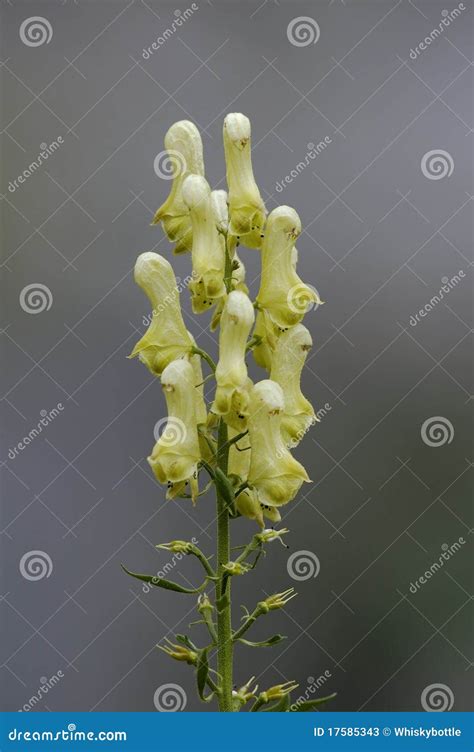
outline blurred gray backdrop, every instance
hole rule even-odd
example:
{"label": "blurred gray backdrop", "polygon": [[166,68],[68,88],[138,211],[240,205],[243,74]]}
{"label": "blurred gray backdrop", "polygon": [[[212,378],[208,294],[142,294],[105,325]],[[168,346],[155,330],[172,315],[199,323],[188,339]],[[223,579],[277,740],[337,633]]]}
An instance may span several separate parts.
{"label": "blurred gray backdrop", "polygon": [[[193,620],[193,597],[147,589],[121,573],[120,562],[137,571],[164,571],[181,584],[200,582],[199,568],[153,547],[161,541],[195,538],[206,553],[214,550],[214,508],[209,496],[196,505],[166,502],[146,463],[155,424],[165,411],[159,386],[143,366],[126,358],[143,330],[149,304],[131,276],[136,254],[153,249],[171,258],[169,243],[149,221],[170,188],[153,170],[166,130],[176,119],[191,118],[202,131],[208,180],[214,188],[225,186],[221,125],[226,112],[242,111],[252,119],[254,171],[269,210],[284,202],[298,209],[304,230],[298,244],[301,276],[316,287],[326,304],[308,313],[305,322],[315,339],[302,384],[322,418],[296,451],[314,480],[285,511],[283,524],[291,529],[289,552],[275,542],[254,573],[236,582],[234,602],[251,608],[262,596],[294,585],[300,594],[288,607],[255,625],[254,640],[281,631],[288,639],[271,650],[236,650],[236,683],[256,675],[261,689],[290,678],[299,681],[301,697],[339,693],[327,710],[468,710],[472,672],[471,525],[472,450],[468,416],[471,405],[472,91],[472,4],[415,0],[337,0],[173,3],[162,0],[2,1],[2,339],[3,355],[1,481],[1,707],[5,710],[158,711],[167,697],[177,710],[209,710],[196,699],[191,669],[168,658],[154,647]],[[201,347],[216,352],[207,317],[192,317],[185,294],[186,321]],[[257,291],[258,251],[243,252],[252,293]],[[233,524],[235,543],[247,541],[255,528],[245,519]],[[189,258],[174,258],[177,276],[187,276]],[[299,573],[287,565],[294,552],[300,557]],[[27,169],[45,148],[48,155],[37,168]],[[254,379],[265,375],[252,366]]]}

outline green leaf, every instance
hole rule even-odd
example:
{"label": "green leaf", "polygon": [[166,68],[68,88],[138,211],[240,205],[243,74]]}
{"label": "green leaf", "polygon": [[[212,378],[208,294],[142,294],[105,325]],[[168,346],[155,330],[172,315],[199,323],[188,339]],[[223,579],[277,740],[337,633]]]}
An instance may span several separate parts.
{"label": "green leaf", "polygon": [[280,642],[286,638],[286,636],[280,634],[276,634],[266,640],[261,641],[257,642],[250,641],[243,638],[239,638],[238,641],[250,647],[270,647]]}
{"label": "green leaf", "polygon": [[276,704],[274,704],[270,707],[264,709],[260,712],[288,712],[290,705],[290,699],[289,695],[285,695],[284,697],[279,700]]}
{"label": "green leaf", "polygon": [[187,635],[181,634],[176,634],[175,637],[176,641],[184,645],[192,650],[196,651],[199,649],[192,642]]}
{"label": "green leaf", "polygon": [[155,576],[136,573],[130,571],[122,564],[122,569],[130,576],[154,586],[181,593],[194,594],[202,591],[206,584],[207,580],[199,587],[194,589],[186,588],[178,584],[162,578],[159,578]]}
{"label": "green leaf", "polygon": [[230,512],[234,513],[234,490],[232,485],[227,477],[220,468],[216,467],[215,470],[215,482],[217,490]]}
{"label": "green leaf", "polygon": [[205,702],[209,702],[213,696],[212,692],[206,697],[204,693],[209,672],[208,657],[208,647],[199,652],[196,672],[197,686],[199,697]]}
{"label": "green leaf", "polygon": [[307,701],[300,703],[295,703],[294,709],[289,712],[308,712],[312,711],[315,707],[335,698],[337,694],[337,692],[325,697]]}

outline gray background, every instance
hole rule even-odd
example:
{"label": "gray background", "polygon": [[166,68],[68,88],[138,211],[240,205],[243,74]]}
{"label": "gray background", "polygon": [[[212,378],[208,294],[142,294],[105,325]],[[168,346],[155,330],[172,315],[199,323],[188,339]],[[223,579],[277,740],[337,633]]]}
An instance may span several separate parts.
{"label": "gray background", "polygon": [[[187,694],[186,710],[208,710],[196,699],[191,669],[160,654],[153,646],[194,619],[192,597],[157,591],[147,594],[120,571],[120,561],[137,571],[156,572],[172,558],[152,547],[158,542],[195,536],[205,551],[213,550],[214,516],[212,498],[203,498],[195,509],[185,502],[166,503],[146,464],[155,424],[165,410],[159,387],[145,368],[125,358],[141,334],[149,305],[130,274],[137,253],[153,249],[172,257],[161,229],[148,226],[153,212],[167,195],[169,184],[157,178],[152,167],[167,128],[177,119],[192,118],[203,132],[207,175],[213,187],[223,186],[222,118],[229,111],[244,111],[253,121],[254,170],[269,210],[282,202],[298,208],[305,229],[299,241],[300,275],[317,287],[326,304],[305,318],[315,342],[304,377],[304,390],[319,409],[327,402],[331,409],[296,451],[314,480],[284,512],[292,551],[309,550],[321,561],[319,577],[296,583],[287,574],[288,551],[274,543],[254,574],[236,582],[234,603],[251,607],[262,595],[296,584],[300,594],[288,608],[255,626],[255,639],[278,631],[289,635],[287,641],[269,651],[236,650],[236,682],[256,674],[262,688],[294,677],[305,692],[310,676],[332,675],[317,694],[339,693],[329,710],[419,710],[423,688],[442,682],[453,693],[455,710],[467,710],[471,672],[470,496],[472,449],[469,435],[472,172],[472,5],[414,61],[409,52],[439,24],[445,1],[199,2],[199,10],[147,61],[140,55],[172,22],[176,6],[165,1],[95,2],[7,2],[2,2],[3,301],[2,471],[1,708],[16,711],[37,691],[42,679],[63,671],[62,681],[35,706],[36,710],[155,711],[153,692],[164,683],[177,682]],[[54,30],[50,43],[28,48],[19,38],[20,22],[32,15],[46,16]],[[50,310],[31,316],[19,306],[21,289],[34,282],[46,285],[54,298]],[[318,43],[300,47],[290,44],[285,30],[296,16],[312,16],[321,28]],[[62,147],[13,194],[7,185],[38,155],[41,143],[64,137]],[[20,557],[32,550],[44,551],[54,564],[50,576],[30,582],[19,573]],[[425,178],[420,166],[423,155],[434,149],[448,151],[455,169],[440,181]],[[421,440],[422,422],[436,415],[452,423],[452,442],[431,448]],[[333,143],[280,194],[274,187],[306,156],[307,146],[328,136]],[[461,535],[467,544],[415,595],[409,586]],[[59,401],[65,410],[13,461],[7,453]],[[415,327],[408,320],[438,292],[442,280],[463,270],[465,278]],[[215,352],[206,317],[193,317],[187,308],[185,319],[201,346]],[[181,583],[199,582],[200,571],[187,559],[174,567],[172,576]],[[243,252],[254,294],[259,252]],[[246,541],[255,529],[241,519],[233,525],[235,542]],[[181,278],[189,271],[189,258],[173,261]]]}

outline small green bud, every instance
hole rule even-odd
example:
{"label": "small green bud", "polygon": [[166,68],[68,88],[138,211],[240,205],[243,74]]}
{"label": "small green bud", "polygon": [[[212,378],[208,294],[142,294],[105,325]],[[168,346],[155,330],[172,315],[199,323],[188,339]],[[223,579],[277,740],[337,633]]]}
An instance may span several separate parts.
{"label": "small green bud", "polygon": [[250,568],[250,566],[246,564],[242,563],[234,562],[229,562],[223,565],[223,569],[230,575],[242,575],[248,572]]}
{"label": "small green bud", "polygon": [[198,657],[198,654],[194,651],[182,645],[171,643],[168,639],[169,645],[161,646],[157,646],[164,652],[168,655],[176,660],[180,661],[184,661],[190,665],[196,665]]}
{"label": "small green bud", "polygon": [[262,613],[268,613],[269,611],[284,607],[291,599],[297,595],[293,588],[290,588],[285,591],[269,596],[265,600],[258,603],[258,607]]}

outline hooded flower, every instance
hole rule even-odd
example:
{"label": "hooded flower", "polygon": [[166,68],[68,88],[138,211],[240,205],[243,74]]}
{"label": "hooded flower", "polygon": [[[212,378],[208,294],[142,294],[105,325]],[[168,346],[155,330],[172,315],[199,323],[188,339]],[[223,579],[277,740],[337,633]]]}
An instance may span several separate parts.
{"label": "hooded flower", "polygon": [[171,498],[184,491],[186,483],[189,482],[193,504],[198,492],[197,465],[200,459],[199,443],[196,420],[196,406],[194,394],[194,372],[190,363],[184,359],[172,361],[164,370],[160,379],[165,396],[168,410],[168,415],[166,427],[154,447],[148,461],[158,481],[168,484],[167,498]]}
{"label": "hooded flower", "polygon": [[167,163],[164,159],[156,169],[159,175],[159,169],[164,177],[168,177],[170,172],[174,176],[168,200],[156,211],[152,224],[158,224],[161,220],[165,233],[171,242],[176,242],[174,252],[179,253],[191,250],[192,246],[192,230],[188,207],[183,200],[182,189],[185,178],[190,174],[204,176],[203,149],[200,135],[195,125],[191,121],[183,120],[172,125],[165,136],[165,146],[168,153]]}
{"label": "hooded flower", "polygon": [[247,414],[248,393],[246,388],[248,379],[245,358],[246,346],[250,330],[254,322],[254,310],[251,302],[245,293],[236,290],[229,293],[222,313],[220,325],[219,350],[220,355],[216,370],[216,379],[217,385],[214,403],[212,409],[214,413],[225,416],[238,408],[241,414]]}
{"label": "hooded flower", "polygon": [[314,289],[304,284],[297,274],[295,268],[295,258],[293,250],[295,240],[301,232],[301,223],[298,215],[291,207],[281,206],[272,211],[267,220],[264,240],[262,246],[262,266],[260,290],[257,296],[257,302],[261,308],[266,309],[275,324],[284,329],[300,322],[311,303],[321,303]]}
{"label": "hooded flower", "polygon": [[288,446],[296,446],[312,423],[316,422],[316,418],[313,407],[301,392],[300,383],[301,374],[308,352],[312,345],[312,339],[310,333],[301,323],[282,333],[278,340],[272,357],[270,378],[281,386],[284,395],[285,407],[282,416],[281,428],[284,441]]}
{"label": "hooded flower", "polygon": [[154,375],[160,375],[165,367],[172,361],[190,352],[193,343],[192,339],[183,322],[180,305],[180,297],[174,273],[172,268],[168,261],[158,254],[150,252],[140,254],[136,262],[134,273],[135,281],[143,290],[151,302],[152,308],[152,318],[147,331],[135,346],[130,357],[138,356]]}
{"label": "hooded flower", "polygon": [[265,221],[265,207],[254,178],[251,159],[251,132],[250,121],[245,115],[238,113],[233,113],[226,116],[224,121],[223,134],[227,181],[229,190],[230,233],[240,239],[244,245],[253,248],[260,248],[262,240],[263,228]]}
{"label": "hooded flower", "polygon": [[189,285],[194,313],[200,313],[206,310],[225,294],[224,276],[225,254],[222,238],[217,229],[211,198],[211,192],[207,181],[199,175],[189,175],[184,181],[182,193],[184,201],[189,208],[193,234],[192,251],[193,275],[194,279]]}
{"label": "hooded flower", "polygon": [[285,406],[283,392],[280,386],[272,380],[263,380],[256,384],[251,391],[248,424],[250,443],[252,448],[248,480],[250,486],[255,488],[260,502],[271,507],[278,507],[291,501],[299,490],[303,482],[310,482],[304,467],[291,455],[284,442],[281,433],[281,421]]}

